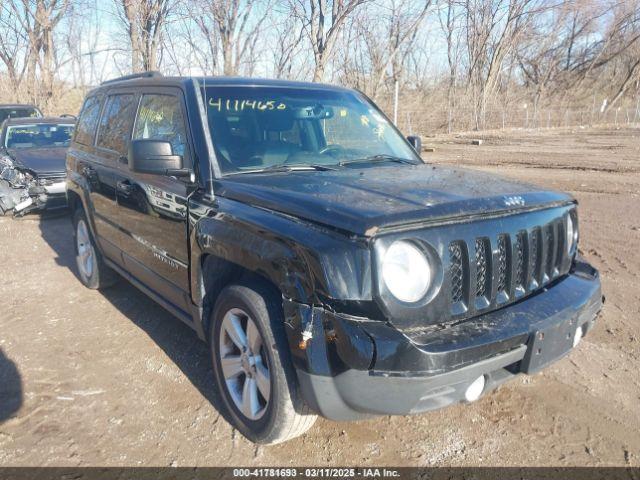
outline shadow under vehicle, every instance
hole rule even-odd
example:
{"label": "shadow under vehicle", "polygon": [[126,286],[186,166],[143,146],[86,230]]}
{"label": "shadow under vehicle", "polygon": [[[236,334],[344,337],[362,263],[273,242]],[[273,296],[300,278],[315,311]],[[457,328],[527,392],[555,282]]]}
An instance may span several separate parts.
{"label": "shadow under vehicle", "polygon": [[208,344],[213,366],[213,380],[233,425],[255,443],[277,443],[304,433],[319,415],[341,421],[378,415],[419,413],[460,402],[471,402],[518,374],[533,374],[568,353],[593,326],[602,304],[599,273],[577,255],[578,231],[577,202],[570,195],[467,170],[431,166],[420,158],[420,138],[405,138],[370,100],[354,90],[320,84],[233,78],[179,78],[147,73],[106,82],[87,95],[67,158],[67,195],[73,217],[77,266],[81,280],[88,288],[107,288],[120,274],[196,331]]}
{"label": "shadow under vehicle", "polygon": [[[208,358],[208,351],[205,343],[198,340],[196,333],[182,322],[171,321],[172,315],[140,291],[133,289],[126,282],[119,282],[110,288],[102,290],[102,294],[106,300],[151,338],[181,371],[184,375],[223,416],[225,412],[221,405],[221,399],[211,380],[211,364]],[[76,248],[69,240],[72,234],[72,223],[68,215],[62,215],[57,212],[35,214],[31,219],[39,221],[39,228],[42,237],[55,254],[55,263],[61,267],[76,270]],[[6,385],[20,385],[15,381],[11,382],[7,381]],[[0,372],[10,370],[1,368],[1,351],[0,350]]]}

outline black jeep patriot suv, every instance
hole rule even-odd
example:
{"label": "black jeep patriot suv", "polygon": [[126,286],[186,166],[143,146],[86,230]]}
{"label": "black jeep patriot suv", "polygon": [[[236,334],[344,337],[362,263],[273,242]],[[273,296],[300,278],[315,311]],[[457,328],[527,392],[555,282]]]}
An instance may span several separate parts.
{"label": "black jeep patriot suv", "polygon": [[340,421],[377,415],[418,413],[460,402],[470,402],[516,375],[534,373],[569,352],[592,327],[603,302],[598,272],[577,255],[578,221],[575,201],[571,196],[468,170],[437,167],[421,161],[418,137],[404,138],[379,109],[358,91],[318,84],[231,78],[171,78],[151,73],[110,80],[87,95],[67,158],[67,195],[73,213],[79,277],[89,289],[109,285],[117,272],[189,325],[210,345],[214,378],[234,426],[255,443],[276,443],[301,434],[313,424],[317,414]]}

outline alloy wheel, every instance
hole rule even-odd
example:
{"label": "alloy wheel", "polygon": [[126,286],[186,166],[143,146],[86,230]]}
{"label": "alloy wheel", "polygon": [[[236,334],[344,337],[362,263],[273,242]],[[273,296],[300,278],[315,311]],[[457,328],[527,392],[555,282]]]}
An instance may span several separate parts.
{"label": "alloy wheel", "polygon": [[85,278],[90,278],[93,272],[93,264],[94,250],[90,238],[87,226],[84,220],[80,219],[78,222],[76,235],[78,258],[78,267]]}
{"label": "alloy wheel", "polygon": [[243,310],[235,308],[230,310],[224,315],[221,326],[218,352],[221,366],[227,389],[237,409],[247,418],[254,421],[260,419],[266,412],[271,394],[271,388],[268,358],[266,354],[263,339],[253,319]]}

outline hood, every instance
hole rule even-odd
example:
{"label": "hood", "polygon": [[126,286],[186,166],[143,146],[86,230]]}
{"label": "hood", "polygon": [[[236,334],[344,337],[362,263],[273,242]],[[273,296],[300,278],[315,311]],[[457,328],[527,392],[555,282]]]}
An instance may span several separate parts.
{"label": "hood", "polygon": [[369,237],[381,230],[416,223],[421,223],[465,216],[517,211],[567,203],[574,200],[570,195],[546,190],[486,173],[465,169],[438,167],[426,164],[411,166],[390,165],[359,168],[344,168],[333,171],[298,171],[230,176],[217,181],[214,187],[215,194]]}
{"label": "hood", "polygon": [[68,147],[47,147],[45,148],[26,148],[9,150],[9,154],[13,160],[16,167],[28,170],[38,176],[54,176],[64,175],[66,171],[65,159]]}

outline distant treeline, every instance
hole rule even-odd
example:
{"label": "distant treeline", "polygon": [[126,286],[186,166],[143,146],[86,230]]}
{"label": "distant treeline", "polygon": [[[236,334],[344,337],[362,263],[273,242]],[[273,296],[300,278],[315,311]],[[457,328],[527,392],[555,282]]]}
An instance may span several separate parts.
{"label": "distant treeline", "polygon": [[508,126],[540,127],[582,122],[640,120],[640,0],[145,0],[7,0],[0,3],[0,101],[36,103],[47,113],[77,113],[85,91],[109,77],[147,70],[159,70],[168,75],[244,75],[332,82],[359,88],[392,113],[396,90],[399,98],[398,123],[414,131],[500,128]]}

